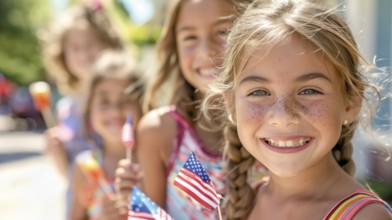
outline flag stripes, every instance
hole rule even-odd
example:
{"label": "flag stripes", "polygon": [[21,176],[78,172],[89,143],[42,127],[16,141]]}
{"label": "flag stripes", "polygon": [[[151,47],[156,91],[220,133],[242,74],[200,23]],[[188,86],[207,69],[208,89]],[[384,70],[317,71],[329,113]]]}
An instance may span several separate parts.
{"label": "flag stripes", "polygon": [[202,206],[211,211],[218,207],[220,201],[219,196],[216,192],[208,175],[196,157],[193,152],[192,152],[188,159],[184,165],[175,178],[173,185],[185,192],[189,196],[202,205]]}
{"label": "flag stripes", "polygon": [[128,213],[128,220],[138,220],[142,219],[151,220],[155,220],[154,216],[150,213],[137,212],[130,210]]}

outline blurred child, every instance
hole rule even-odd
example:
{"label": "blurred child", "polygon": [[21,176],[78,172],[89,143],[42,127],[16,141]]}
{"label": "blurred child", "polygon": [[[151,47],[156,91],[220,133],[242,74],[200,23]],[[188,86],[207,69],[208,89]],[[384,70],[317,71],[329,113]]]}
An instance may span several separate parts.
{"label": "blurred child", "polygon": [[[140,72],[136,69],[131,57],[127,56],[124,52],[120,52],[106,51],[98,60],[92,71],[93,76],[89,89],[85,117],[85,125],[90,134],[98,134],[102,140],[98,143],[94,143],[100,147],[91,151],[99,163],[108,182],[112,184],[114,179],[114,173],[120,159],[125,158],[126,154],[126,149],[123,144],[121,138],[121,130],[130,112],[136,126],[141,116],[141,98],[143,90],[143,83]],[[114,194],[104,195],[95,183],[85,175],[77,162],[73,170],[74,175],[72,180],[73,194],[73,198],[71,213],[71,219],[126,219],[127,209],[120,210],[116,205]],[[124,92],[127,88],[131,88],[128,95]]]}
{"label": "blurred child", "polygon": [[[212,94],[208,96],[202,107],[207,111],[212,108],[216,115],[217,103],[224,103],[229,112],[226,129],[226,147],[229,172],[227,184],[228,188],[227,219],[392,219],[392,209],[376,195],[357,183],[353,177],[355,167],[351,155],[353,150],[351,140],[358,123],[361,106],[368,85],[360,71],[360,61],[364,61],[358,50],[348,25],[331,10],[327,10],[304,0],[275,0],[267,4],[262,0],[252,3],[237,21],[230,34],[222,73],[213,87]],[[247,168],[252,165],[245,156],[250,154],[267,167],[269,178],[253,190],[238,179],[247,175]]]}
{"label": "blurred child", "polygon": [[[83,107],[85,103],[87,90],[90,79],[90,68],[103,50],[108,48],[117,49],[121,49],[124,47],[119,37],[101,7],[94,8],[84,5],[78,5],[69,9],[59,16],[45,29],[38,33],[38,36],[42,42],[42,50],[44,62],[48,72],[53,78],[63,97],[57,104],[57,126],[51,128],[46,131],[46,152],[53,157],[56,166],[62,175],[67,176],[68,180],[72,179],[71,167],[77,154],[81,151],[94,148],[83,133]],[[71,198],[71,188],[67,189],[67,205],[69,205]],[[96,134],[97,141],[99,142],[99,138]]]}
{"label": "blurred child", "polygon": [[79,5],[67,10],[60,16],[45,30],[38,34],[41,39],[43,44],[43,59],[49,74],[53,77],[60,91],[64,96],[57,104],[57,114],[58,126],[50,129],[46,132],[47,140],[46,148],[48,153],[54,156],[56,164],[59,169],[60,173],[66,175],[70,164],[72,164],[76,154],[83,150],[91,148],[83,135],[81,122],[82,108],[85,98],[86,90],[90,77],[90,68],[102,51],[106,48],[120,49],[123,48],[121,41],[112,27],[102,9],[93,9],[83,5]]}
{"label": "blurred child", "polygon": [[[151,111],[142,118],[137,129],[137,147],[138,157],[143,174],[143,190],[152,200],[165,209],[175,219],[217,219],[217,215],[193,203],[190,198],[174,187],[173,180],[186,161],[191,152],[195,153],[210,176],[216,189],[220,194],[224,190],[223,179],[225,174],[222,168],[222,131],[214,131],[212,122],[205,126],[203,120],[195,120],[199,113],[198,105],[206,92],[208,85],[218,74],[225,46],[226,37],[234,19],[235,13],[233,2],[226,0],[174,0],[170,2],[168,14],[158,49],[158,54],[160,59],[159,71],[146,91],[144,109],[153,108],[157,106],[160,89],[168,82],[172,83],[170,106],[162,107]],[[118,190],[124,193],[135,182],[130,174],[129,164],[123,162],[118,169]]]}

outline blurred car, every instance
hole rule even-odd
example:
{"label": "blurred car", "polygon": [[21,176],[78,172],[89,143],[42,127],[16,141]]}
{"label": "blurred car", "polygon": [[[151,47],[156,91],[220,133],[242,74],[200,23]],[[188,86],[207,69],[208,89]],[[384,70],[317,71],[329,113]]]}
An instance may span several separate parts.
{"label": "blurred car", "polygon": [[14,86],[14,84],[6,79],[4,75],[1,72],[0,74],[0,114],[3,115],[7,115],[11,114],[11,110],[8,104],[9,100],[10,94]]}
{"label": "blurred car", "polygon": [[23,87],[18,87],[11,92],[9,99],[9,106],[11,110],[11,114],[14,119],[18,121],[16,129],[21,130],[28,130],[45,129],[45,124],[42,115],[34,106],[33,100],[31,96],[27,87],[21,86]]}

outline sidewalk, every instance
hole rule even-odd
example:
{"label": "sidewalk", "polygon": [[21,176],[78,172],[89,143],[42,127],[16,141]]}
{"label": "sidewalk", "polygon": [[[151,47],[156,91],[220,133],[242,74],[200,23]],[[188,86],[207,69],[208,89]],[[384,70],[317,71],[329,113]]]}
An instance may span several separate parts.
{"label": "sidewalk", "polygon": [[0,219],[25,220],[64,220],[65,210],[64,202],[65,200],[65,181],[57,173],[49,158],[42,155],[43,143],[43,138],[42,134],[25,132],[12,132],[8,133],[0,133]]}

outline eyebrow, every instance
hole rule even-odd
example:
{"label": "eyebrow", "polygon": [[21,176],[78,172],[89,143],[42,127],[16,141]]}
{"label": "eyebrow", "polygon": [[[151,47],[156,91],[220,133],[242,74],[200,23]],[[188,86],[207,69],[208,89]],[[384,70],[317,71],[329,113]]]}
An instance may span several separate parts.
{"label": "eyebrow", "polygon": [[[295,81],[300,82],[308,81],[314,79],[319,78],[327,81],[331,83],[333,82],[325,75],[321,73],[317,72],[313,72],[301,76],[295,79]],[[270,82],[270,80],[266,78],[259,76],[251,75],[247,77],[246,77],[240,81],[239,85],[245,83],[250,82],[254,82],[265,83]]]}
{"label": "eyebrow", "polygon": [[[235,18],[235,16],[231,15],[227,16],[223,16],[218,18],[218,20],[213,23],[214,27],[216,25],[225,24],[223,23],[233,22]],[[181,27],[177,29],[176,28],[176,33],[179,33],[183,31],[188,31],[194,29],[194,27],[190,26],[184,26],[182,27]]]}
{"label": "eyebrow", "polygon": [[324,74],[317,72],[311,72],[313,73],[309,73],[301,76],[296,79],[295,81],[308,81],[313,79],[320,78],[325,80],[331,83],[332,83],[332,82],[329,77]]}

